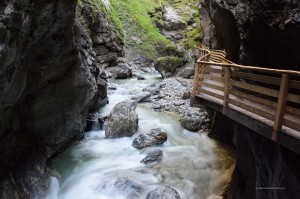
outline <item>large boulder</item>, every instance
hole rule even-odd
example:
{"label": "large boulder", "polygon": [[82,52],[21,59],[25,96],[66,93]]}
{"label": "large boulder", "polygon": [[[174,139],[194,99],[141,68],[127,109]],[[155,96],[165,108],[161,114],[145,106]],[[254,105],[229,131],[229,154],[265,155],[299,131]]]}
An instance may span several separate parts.
{"label": "large boulder", "polygon": [[170,45],[172,44],[168,45],[167,45],[162,49],[161,56],[173,56],[181,58],[184,58],[185,54],[185,51],[183,49],[179,49],[176,45]]}
{"label": "large boulder", "polygon": [[155,128],[157,129],[151,129],[151,131],[147,133],[143,134],[141,134],[136,138],[135,138],[132,144],[133,147],[136,148],[141,149],[145,147],[148,147],[153,145],[157,145],[161,144],[167,140],[167,133],[163,131],[159,128]]}
{"label": "large boulder", "polygon": [[154,66],[157,71],[161,74],[162,78],[169,77],[175,74],[176,69],[184,65],[185,64],[185,60],[184,59],[173,56],[167,56],[165,57],[159,57],[155,62]]}
{"label": "large boulder", "polygon": [[[112,77],[116,79],[127,79],[133,77],[133,72],[129,65],[126,63],[121,63],[117,66],[106,68],[106,73],[107,73],[111,74],[109,76],[111,79]],[[122,62],[124,61],[123,59]]]}
{"label": "large boulder", "polygon": [[181,198],[177,191],[171,187],[167,185],[163,185],[158,187],[154,190],[149,192],[147,195],[146,199],[179,199]]}
{"label": "large boulder", "polygon": [[106,138],[112,138],[129,137],[133,135],[137,130],[138,126],[138,116],[136,112],[137,102],[134,100],[126,100],[119,103],[114,107],[109,116],[105,127],[105,132]]}
{"label": "large boulder", "polygon": [[132,71],[132,69],[131,69],[126,66],[120,66],[115,75],[115,79],[127,79],[132,77],[133,76]]}
{"label": "large boulder", "polygon": [[179,120],[181,124],[181,126],[185,129],[189,131],[195,132],[200,130],[203,122],[202,123],[202,119],[199,117],[195,117],[187,116],[187,115],[185,116]]}

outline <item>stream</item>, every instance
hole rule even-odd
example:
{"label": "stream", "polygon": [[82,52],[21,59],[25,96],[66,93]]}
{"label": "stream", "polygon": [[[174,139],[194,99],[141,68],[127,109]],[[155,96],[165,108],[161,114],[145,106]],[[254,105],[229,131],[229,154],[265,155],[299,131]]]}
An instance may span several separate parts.
{"label": "stream", "polygon": [[[49,167],[54,172],[56,177],[51,177],[51,186],[45,199],[134,199],[130,196],[131,188],[120,190],[116,189],[114,185],[119,177],[127,177],[139,183],[144,189],[138,198],[145,199],[148,192],[154,189],[160,185],[168,185],[176,189],[182,199],[213,199],[222,198],[221,195],[226,184],[230,181],[235,162],[234,152],[227,147],[208,137],[206,133],[193,133],[183,129],[178,121],[179,115],[175,113],[161,112],[157,112],[153,111],[150,103],[140,103],[137,108],[137,112],[139,117],[139,128],[137,133],[133,137],[129,137],[116,139],[105,139],[105,132],[102,130],[86,132],[85,137],[79,144],[71,147],[54,159],[51,163]],[[124,80],[114,80],[117,90],[109,91],[109,100],[111,102],[100,110],[100,115],[107,115],[117,103],[132,97],[131,90],[141,89],[153,83],[161,80],[160,75],[156,74],[142,74],[147,80],[139,81],[135,78]],[[132,147],[131,145],[135,137],[140,133],[144,132],[148,132],[153,128],[160,128],[168,133],[168,140],[160,146],[150,147],[140,150]],[[154,149],[161,149],[163,153],[162,161],[148,164],[140,163],[147,153]]]}

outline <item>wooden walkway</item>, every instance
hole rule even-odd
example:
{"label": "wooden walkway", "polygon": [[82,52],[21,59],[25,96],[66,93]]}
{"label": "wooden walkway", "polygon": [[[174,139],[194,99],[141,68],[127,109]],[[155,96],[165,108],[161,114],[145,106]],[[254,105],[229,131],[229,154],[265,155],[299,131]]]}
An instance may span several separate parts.
{"label": "wooden walkway", "polygon": [[[270,132],[261,133],[265,136],[284,145],[289,145],[289,139],[285,139],[284,136],[292,137],[295,151],[300,152],[300,71],[279,70],[260,67],[246,66],[236,64],[226,59],[226,55],[224,51],[211,50],[203,47],[197,49],[200,57],[195,64],[195,71],[192,95],[192,101],[210,104],[212,108],[217,109],[232,119],[239,120],[243,116],[258,122],[257,124],[247,125],[247,121],[237,121],[257,131],[269,129]],[[271,128],[259,128],[259,122]],[[280,135],[284,141],[279,139]]]}

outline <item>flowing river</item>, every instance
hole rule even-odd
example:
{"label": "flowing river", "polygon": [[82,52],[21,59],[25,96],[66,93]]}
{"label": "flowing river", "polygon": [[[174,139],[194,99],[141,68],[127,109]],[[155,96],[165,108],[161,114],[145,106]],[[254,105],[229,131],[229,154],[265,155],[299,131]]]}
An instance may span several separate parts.
{"label": "flowing river", "polygon": [[[131,189],[120,192],[113,186],[119,177],[127,177],[135,181],[140,183],[144,190],[139,198],[145,199],[148,192],[160,185],[166,184],[176,189],[180,195],[182,199],[216,199],[221,197],[224,187],[230,180],[235,162],[234,154],[232,150],[209,138],[206,133],[199,134],[190,132],[183,129],[178,121],[179,117],[176,113],[158,112],[153,111],[150,104],[142,103],[138,105],[137,111],[139,118],[139,130],[132,138],[106,139],[104,130],[87,132],[84,139],[77,145],[73,146],[57,157],[52,161],[50,167],[57,177],[51,177],[51,186],[48,192],[46,199],[132,199],[129,193]],[[139,81],[134,78],[126,80],[114,80],[118,90],[110,91],[109,96],[110,103],[100,110],[101,115],[108,115],[116,103],[132,97],[131,91],[135,89],[140,89],[154,82],[160,81],[159,74],[148,74],[145,81]],[[139,133],[148,132],[153,128],[160,128],[168,133],[168,139],[163,145],[146,148],[142,150],[136,149],[131,146],[133,140]],[[163,153],[162,161],[148,164],[139,163],[146,155],[146,153],[154,149],[161,149]]]}

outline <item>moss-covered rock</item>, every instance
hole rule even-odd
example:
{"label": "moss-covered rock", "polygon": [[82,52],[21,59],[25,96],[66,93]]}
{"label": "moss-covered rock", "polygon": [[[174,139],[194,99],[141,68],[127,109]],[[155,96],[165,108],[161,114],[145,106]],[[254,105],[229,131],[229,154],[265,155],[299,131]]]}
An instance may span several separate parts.
{"label": "moss-covered rock", "polygon": [[156,60],[154,65],[156,70],[160,73],[163,78],[168,77],[174,74],[177,68],[181,67],[184,63],[185,65],[185,61],[184,59],[172,56],[164,56],[166,57],[161,57]]}
{"label": "moss-covered rock", "polygon": [[167,45],[162,49],[160,54],[163,56],[173,56],[183,58],[185,54],[183,50],[179,49],[176,45],[170,44],[171,45]]}

